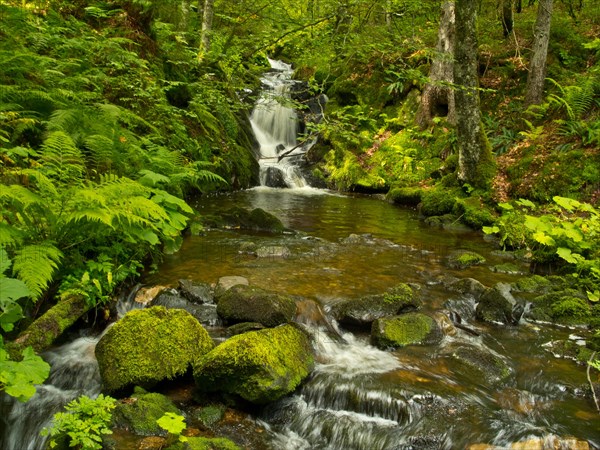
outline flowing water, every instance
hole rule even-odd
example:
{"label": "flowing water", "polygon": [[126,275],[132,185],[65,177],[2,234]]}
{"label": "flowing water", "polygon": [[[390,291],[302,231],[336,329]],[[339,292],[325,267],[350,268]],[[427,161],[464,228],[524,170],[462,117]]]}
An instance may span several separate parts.
{"label": "flowing water", "polygon": [[[285,185],[294,189],[259,188],[198,199],[194,206],[202,215],[216,214],[230,207],[262,208],[278,216],[292,232],[276,235],[235,230],[207,230],[204,235],[187,237],[179,253],[166,256],[157,273],[146,277],[145,284],[175,286],[180,278],[214,284],[221,276],[236,275],[246,277],[252,285],[317,301],[326,310],[340,300],[384,292],[401,282],[420,284],[425,311],[448,325],[448,316],[462,315],[462,326],[476,333],[450,328],[440,345],[411,346],[395,351],[382,351],[369,345],[368,330],[343,329],[330,318],[301,312],[297,318],[313,336],[317,362],[314,372],[297,392],[267,407],[254,418],[263,442],[261,449],[285,450],[332,449],[348,450],[429,449],[461,449],[480,442],[506,448],[513,442],[530,440],[520,448],[573,448],[570,435],[600,449],[600,420],[590,397],[585,395],[587,384],[585,371],[572,361],[557,359],[543,347],[550,340],[573,338],[576,331],[523,322],[517,327],[494,327],[473,320],[474,298],[449,291],[446,286],[453,277],[472,277],[486,285],[517,280],[528,268],[511,259],[514,268],[509,275],[492,269],[508,261],[478,234],[455,227],[445,230],[425,226],[413,210],[396,207],[376,198],[357,195],[342,195],[308,187],[296,166],[307,146],[296,147],[297,115],[286,103],[292,83],[290,66],[272,61],[274,69],[262,79],[267,89],[252,114],[252,124],[261,148],[261,175],[264,185]],[[93,349],[99,337],[80,337],[43,355],[53,365],[50,379],[26,405],[3,398],[0,445],[3,450],[39,450],[45,446],[39,431],[64,404],[80,395],[96,396],[102,390]],[[484,256],[487,263],[460,271],[448,269],[447,258],[457,250],[473,250]],[[474,370],[455,356],[465,351],[503,366],[509,375],[499,382],[493,369]],[[130,298],[119,302],[119,314],[125,314],[133,305]],[[216,338],[225,334],[217,328],[210,330]],[[235,440],[239,429],[228,436]],[[279,159],[285,153],[295,156]]]}
{"label": "flowing water", "polygon": [[263,91],[254,109],[250,119],[253,131],[259,144],[259,152],[260,180],[262,185],[274,187],[288,187],[293,188],[303,187],[308,184],[299,170],[298,165],[304,153],[310,149],[315,141],[310,141],[302,143],[297,143],[298,116],[291,103],[291,89],[297,82],[291,79],[293,71],[291,66],[280,61],[269,60],[273,69],[262,76]]}

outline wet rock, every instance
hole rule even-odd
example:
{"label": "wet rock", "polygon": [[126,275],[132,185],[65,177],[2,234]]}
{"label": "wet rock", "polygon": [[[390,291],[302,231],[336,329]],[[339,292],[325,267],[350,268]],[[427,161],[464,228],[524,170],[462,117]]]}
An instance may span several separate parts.
{"label": "wet rock", "polygon": [[442,312],[433,312],[432,317],[436,322],[438,326],[444,335],[449,336],[453,336],[457,334],[457,330],[452,320],[449,315]]}
{"label": "wet rock", "polygon": [[275,216],[259,208],[251,210],[239,207],[234,207],[222,213],[221,217],[206,217],[205,220],[207,226],[215,228],[225,227],[230,228],[235,228],[245,230],[271,232],[269,233],[279,234],[283,233],[286,229],[280,220]]}
{"label": "wet rock", "polygon": [[592,310],[587,300],[582,292],[574,289],[563,289],[538,296],[533,299],[529,309],[526,314],[526,318],[536,321],[545,321],[568,325],[588,324],[592,314]]}
{"label": "wet rock", "polygon": [[393,316],[402,313],[418,309],[422,306],[422,302],[417,292],[410,285],[402,283],[388,290],[385,294],[371,295],[339,302],[331,306],[331,314],[339,322],[346,325],[367,327],[371,325],[374,320],[388,316]]}
{"label": "wet rock", "polygon": [[265,179],[264,184],[269,187],[278,188],[288,188],[287,184],[285,181],[284,175],[280,168],[273,166],[271,166],[266,168],[265,175]]}
{"label": "wet rock", "polygon": [[150,393],[141,388],[136,387],[132,396],[118,402],[113,413],[112,421],[114,427],[128,430],[140,436],[148,436],[153,435],[166,436],[167,432],[158,425],[156,421],[166,413],[182,414],[181,412],[169,398],[164,395],[157,393]]}
{"label": "wet rock", "polygon": [[179,291],[183,297],[193,303],[201,304],[210,303],[214,303],[213,298],[212,290],[209,284],[206,283],[196,282],[189,280],[179,280],[178,284],[179,286]]}
{"label": "wet rock", "polygon": [[517,324],[524,310],[524,304],[513,297],[511,293],[511,286],[506,283],[497,283],[495,286],[487,290],[482,296],[476,308],[476,315],[477,319],[490,323],[503,324]]}
{"label": "wet rock", "polygon": [[242,450],[239,446],[229,439],[225,438],[211,438],[197,436],[193,437],[188,437],[185,443],[177,443],[165,448],[165,450],[208,450],[206,449],[215,450]]}
{"label": "wet rock", "polygon": [[215,326],[220,322],[215,304],[196,304],[189,301],[185,298],[180,296],[178,292],[172,289],[168,289],[160,293],[150,304],[150,306],[162,306],[169,309],[183,309],[189,313],[198,320],[201,324],[209,326]]}
{"label": "wet rock", "polygon": [[467,447],[467,450],[550,450],[564,449],[575,450],[588,450],[591,448],[588,442],[572,437],[561,438],[553,435],[550,435],[542,438],[532,438],[502,446],[498,446],[487,444],[472,444]]}
{"label": "wet rock", "polygon": [[422,198],[423,189],[419,188],[409,187],[405,187],[403,188],[394,188],[390,190],[386,196],[386,200],[390,202],[402,205],[417,206],[421,202]]}
{"label": "wet rock", "polygon": [[486,348],[468,344],[458,344],[445,348],[442,355],[448,359],[448,365],[451,370],[470,380],[474,383],[489,386],[498,386],[507,382],[513,376],[514,371],[505,359]]}
{"label": "wet rock", "polygon": [[296,310],[296,305],[294,300],[290,297],[258,288],[244,285],[236,285],[227,291],[218,301],[217,312],[222,319],[229,323],[248,322],[257,322],[262,324],[267,327],[273,327],[281,324],[290,322],[294,317]]}
{"label": "wet rock", "polygon": [[536,293],[546,293],[551,287],[551,282],[546,278],[539,275],[532,275],[534,276],[525,277],[520,279],[515,283],[513,283],[512,287],[513,291],[519,292]]}
{"label": "wet rock", "polygon": [[522,270],[517,266],[515,264],[509,263],[504,263],[502,264],[501,264],[490,267],[490,270],[496,273],[508,274],[515,275],[524,274],[523,270]]}
{"label": "wet rock", "polygon": [[224,276],[219,279],[215,288],[215,298],[219,298],[232,287],[238,285],[249,285],[249,281],[245,277],[237,276]]}
{"label": "wet rock", "polygon": [[566,339],[562,340],[558,340],[550,341],[542,345],[545,350],[553,354],[554,357],[559,358],[569,359],[583,363],[585,363],[591,358],[593,351],[585,346],[585,341],[576,339]]}
{"label": "wet rock", "polygon": [[246,333],[232,337],[201,358],[195,365],[194,376],[198,390],[206,392],[224,392],[237,395],[252,403],[265,404],[276,400],[294,391],[303,379],[307,377],[315,364],[309,336],[297,326],[288,324],[279,327]]}
{"label": "wet rock", "polygon": [[442,332],[435,320],[430,316],[420,313],[408,313],[398,316],[383,318],[375,320],[372,325],[371,336],[371,342],[376,346],[383,349],[403,347],[409,345],[435,344],[440,342],[443,336]]}
{"label": "wet rock", "polygon": [[449,268],[454,269],[462,270],[472,266],[481,264],[485,262],[485,258],[477,253],[469,251],[457,251],[451,253],[448,258],[447,264]]}
{"label": "wet rock", "polygon": [[135,302],[143,305],[147,305],[157,296],[162,292],[168,289],[170,289],[165,286],[157,285],[158,286],[147,287],[143,287],[138,290],[135,296]]}
{"label": "wet rock", "polygon": [[465,278],[461,279],[455,280],[449,282],[446,286],[448,290],[464,295],[468,295],[473,297],[474,299],[478,300],[487,289],[484,285],[477,280],[472,278]]}
{"label": "wet rock", "polygon": [[287,258],[291,256],[291,252],[288,247],[282,246],[266,246],[257,248],[256,253],[257,258]]}
{"label": "wet rock", "polygon": [[266,328],[263,324],[255,322],[243,322],[231,326],[227,328],[227,334],[230,336],[241,334],[251,331],[255,331]]}
{"label": "wet rock", "polygon": [[207,332],[191,314],[179,309],[167,309],[163,307],[153,307],[141,310],[133,310],[112,326],[100,340],[96,346],[95,351],[104,388],[110,392],[132,385],[150,386],[162,380],[171,379],[184,374],[192,362],[213,348],[214,344]]}
{"label": "wet rock", "polygon": [[138,450],[159,450],[164,449],[167,443],[167,439],[163,437],[155,436],[145,437],[138,445]]}

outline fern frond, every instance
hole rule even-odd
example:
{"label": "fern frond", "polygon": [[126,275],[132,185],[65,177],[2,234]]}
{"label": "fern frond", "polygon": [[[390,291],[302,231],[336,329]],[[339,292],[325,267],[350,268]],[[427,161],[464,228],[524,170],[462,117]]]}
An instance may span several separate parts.
{"label": "fern frond", "polygon": [[52,178],[62,183],[70,183],[81,179],[84,172],[83,158],[81,152],[75,145],[71,137],[62,131],[54,131],[47,137],[42,146],[41,150],[43,167],[42,171],[46,173],[48,177]]}
{"label": "fern frond", "polygon": [[28,245],[17,251],[14,258],[13,269],[14,274],[25,283],[32,293],[32,297],[34,301],[39,299],[52,280],[54,273],[58,268],[63,256],[62,252],[55,246],[50,243],[41,243],[43,244]]}
{"label": "fern frond", "polygon": [[14,227],[3,221],[0,221],[0,248],[7,248],[14,247],[18,245],[22,242],[24,237],[24,233],[20,230]]}
{"label": "fern frond", "polygon": [[52,181],[45,174],[38,170],[34,169],[23,169],[20,174],[27,176],[27,177],[31,186],[32,181],[33,181],[41,195],[45,196],[48,195],[52,197],[58,196],[58,191]]}
{"label": "fern frond", "polygon": [[110,167],[114,159],[114,141],[106,136],[100,135],[92,135],[85,138],[83,145],[88,164],[94,166],[98,169],[106,169]]}
{"label": "fern frond", "polygon": [[168,185],[171,181],[170,177],[154,172],[150,170],[141,170],[139,173],[141,176],[137,181],[144,186],[152,188],[161,185]]}

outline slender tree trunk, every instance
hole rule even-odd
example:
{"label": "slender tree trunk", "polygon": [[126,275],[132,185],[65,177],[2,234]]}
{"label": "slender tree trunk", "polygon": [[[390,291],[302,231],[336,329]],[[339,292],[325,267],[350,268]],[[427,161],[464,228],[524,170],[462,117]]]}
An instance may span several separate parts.
{"label": "slender tree trunk", "polygon": [[337,56],[339,56],[342,54],[345,43],[350,30],[350,26],[352,21],[352,17],[350,15],[348,6],[346,1],[337,7],[336,16],[335,28],[334,33],[334,49]]}
{"label": "slender tree trunk", "polygon": [[[430,69],[429,81],[426,85],[421,96],[421,102],[416,115],[416,121],[419,126],[424,127],[430,125],[434,116],[447,116],[449,123],[456,123],[455,110],[454,91],[450,86],[454,80],[453,68],[454,64],[455,30],[455,14],[453,2],[449,1],[442,4],[441,15],[435,56]],[[448,85],[441,85],[445,81]]]}
{"label": "slender tree trunk", "polygon": [[543,90],[546,71],[546,65],[552,14],[553,0],[539,0],[538,10],[534,34],[533,51],[527,82],[525,98],[525,105],[540,104],[543,100]]}
{"label": "slender tree trunk", "polygon": [[179,14],[178,26],[177,27],[178,31],[183,32],[187,31],[189,26],[190,8],[190,0],[181,0]]}
{"label": "slender tree trunk", "polygon": [[211,40],[211,36],[213,22],[214,8],[214,0],[205,0],[204,4],[202,25],[201,32],[201,38],[199,56],[201,60],[204,54],[210,51]]}
{"label": "slender tree trunk", "polygon": [[522,0],[517,0],[516,3],[516,11],[517,13],[521,13],[522,11]]}
{"label": "slender tree trunk", "polygon": [[512,31],[514,23],[513,12],[513,4],[514,0],[501,0],[501,19],[504,37],[508,37]]}
{"label": "slender tree trunk", "polygon": [[456,0],[455,5],[456,33],[455,52],[454,79],[456,86],[455,99],[459,153],[459,164],[458,177],[460,181],[476,186],[483,185],[485,176],[482,172],[482,165],[491,162],[491,152],[482,126],[479,94],[478,87],[478,48],[476,24],[477,0]]}

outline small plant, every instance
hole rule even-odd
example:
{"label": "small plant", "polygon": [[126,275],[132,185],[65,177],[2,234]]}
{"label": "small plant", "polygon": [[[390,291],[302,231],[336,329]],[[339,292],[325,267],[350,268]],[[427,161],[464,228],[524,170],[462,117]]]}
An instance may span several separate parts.
{"label": "small plant", "polygon": [[69,447],[74,447],[80,450],[98,450],[102,448],[102,435],[113,433],[109,427],[112,415],[112,411],[116,405],[116,399],[101,394],[95,399],[86,396],[82,396],[72,401],[65,406],[65,412],[55,413],[53,425],[50,429],[44,428],[40,434],[51,436],[49,447],[54,449],[58,444],[57,440],[67,439]]}
{"label": "small plant", "polygon": [[185,420],[183,416],[170,412],[167,412],[160,418],[156,421],[160,427],[167,431],[170,437],[177,438],[181,442],[186,442],[188,439],[184,436],[180,435],[186,427]]}

